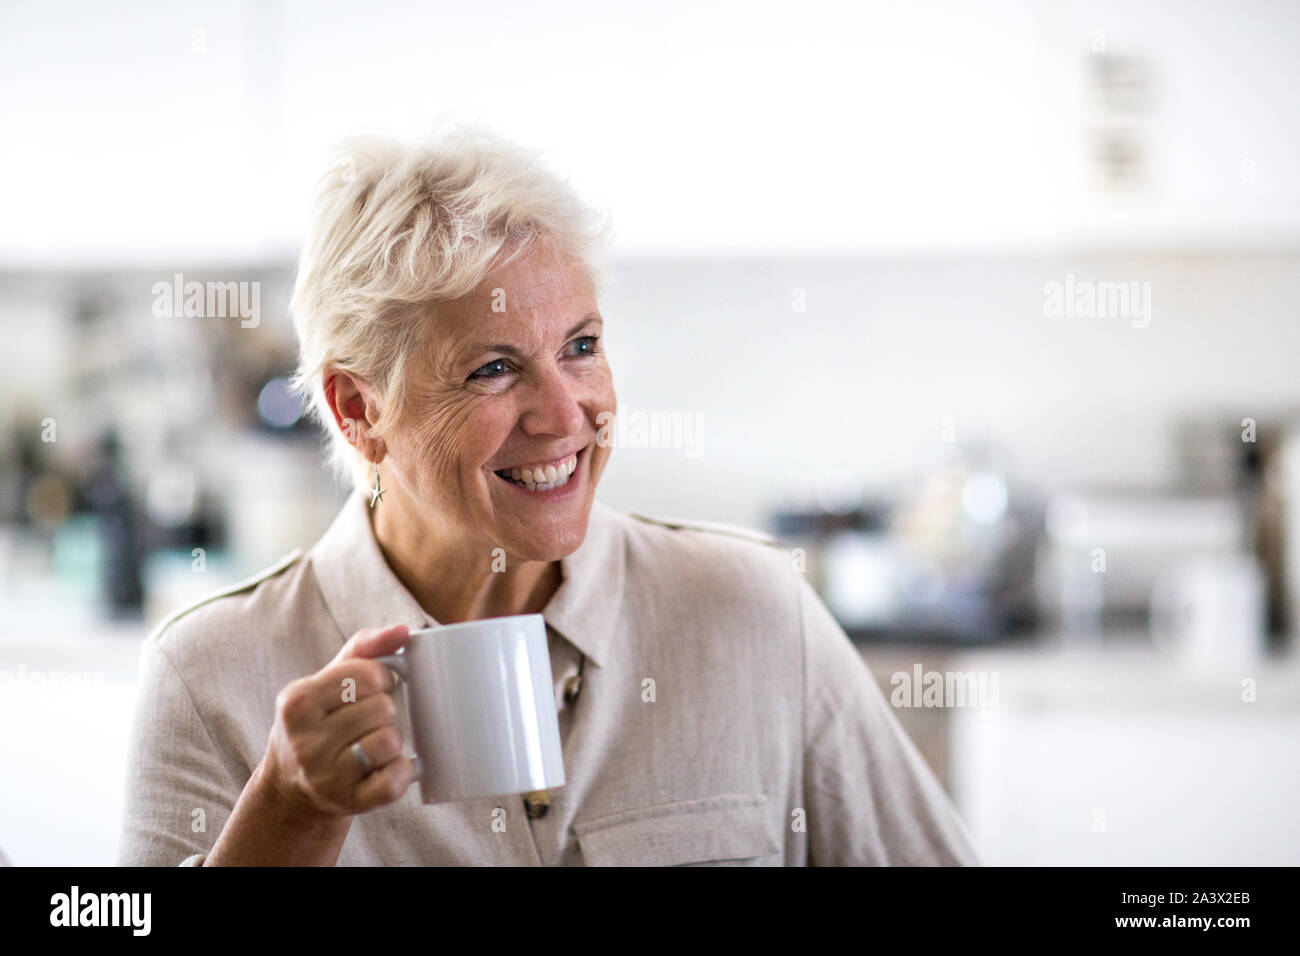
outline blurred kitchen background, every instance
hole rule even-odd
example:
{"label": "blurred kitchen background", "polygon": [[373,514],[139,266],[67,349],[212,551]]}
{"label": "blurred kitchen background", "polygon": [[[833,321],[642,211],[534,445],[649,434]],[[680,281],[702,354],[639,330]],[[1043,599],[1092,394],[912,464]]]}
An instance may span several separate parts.
{"label": "blurred kitchen background", "polygon": [[[417,137],[448,111],[536,147],[615,218],[606,339],[628,433],[600,487],[605,502],[630,511],[760,527],[783,539],[891,695],[903,674],[982,674],[996,691],[977,706],[899,706],[896,712],[955,800],[988,864],[1300,864],[1300,673],[1294,661],[1300,594],[1300,7],[1290,2],[713,3],[448,5],[381,0],[358,5],[279,1],[259,3],[8,3],[0,31],[4,149],[0,168],[0,680],[0,851],[16,864],[110,864],[115,860],[138,643],[170,610],[243,578],[320,536],[344,496],[320,466],[320,439],[284,386],[296,353],[287,305],[311,191],[334,141],[373,128]],[[157,314],[155,284],[185,281],[257,284],[258,320]]]}

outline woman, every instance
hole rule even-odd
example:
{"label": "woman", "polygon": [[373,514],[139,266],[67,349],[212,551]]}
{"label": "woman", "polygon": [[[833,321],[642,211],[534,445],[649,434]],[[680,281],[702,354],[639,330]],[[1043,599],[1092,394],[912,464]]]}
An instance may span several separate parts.
{"label": "woman", "polygon": [[[860,658],[784,552],[756,534],[657,521],[614,512],[594,499],[611,450],[602,436],[617,400],[602,341],[596,254],[605,231],[568,188],[527,152],[472,129],[416,149],[377,139],[353,143],[321,186],[313,232],[300,265],[293,309],[302,352],[298,380],[332,439],[332,462],[357,488],[329,530],[307,554],[297,552],[253,580],[178,613],[153,633],[142,653],[142,694],[135,724],[122,861],[131,864],[898,864],[975,863],[968,837],[939,785],[902,731]],[[537,611],[547,624],[567,784],[550,792],[424,806],[402,743],[410,739],[401,686],[375,658],[403,647],[411,628]],[[353,677],[358,701],[342,705],[338,687]]]}

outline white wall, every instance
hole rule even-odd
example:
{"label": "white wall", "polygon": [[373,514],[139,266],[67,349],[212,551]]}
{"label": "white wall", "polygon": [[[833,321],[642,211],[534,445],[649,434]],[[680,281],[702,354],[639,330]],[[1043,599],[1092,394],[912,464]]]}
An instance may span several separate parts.
{"label": "white wall", "polygon": [[[553,163],[615,212],[622,254],[747,253],[818,255],[879,250],[1018,250],[1072,238],[1209,244],[1289,240],[1300,234],[1300,128],[1287,120],[1300,112],[1300,13],[1286,0],[1177,4],[1107,0],[927,0],[902,6],[823,0],[800,3],[667,0],[638,5],[593,2],[459,4],[382,0],[361,4],[300,1],[60,3],[8,3],[0,36],[0,82],[9,93],[0,111],[10,148],[0,159],[0,262],[92,263],[222,256],[238,261],[297,247],[311,189],[334,141],[365,128],[419,135],[443,111],[489,123],[515,139],[552,150]],[[1086,64],[1098,32],[1110,53],[1143,55],[1152,64],[1157,111],[1150,120],[1150,188],[1135,197],[1105,197],[1088,187]]]}

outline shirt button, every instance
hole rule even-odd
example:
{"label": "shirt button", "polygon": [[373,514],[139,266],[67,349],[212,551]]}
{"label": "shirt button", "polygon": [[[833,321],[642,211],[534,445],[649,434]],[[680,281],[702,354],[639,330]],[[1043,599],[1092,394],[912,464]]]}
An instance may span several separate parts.
{"label": "shirt button", "polygon": [[581,674],[574,674],[567,678],[564,685],[564,692],[563,696],[566,704],[572,704],[577,698],[582,685],[582,678]]}
{"label": "shirt button", "polygon": [[549,808],[549,798],[546,790],[538,790],[525,795],[523,801],[526,814],[529,819],[539,819],[545,815]]}

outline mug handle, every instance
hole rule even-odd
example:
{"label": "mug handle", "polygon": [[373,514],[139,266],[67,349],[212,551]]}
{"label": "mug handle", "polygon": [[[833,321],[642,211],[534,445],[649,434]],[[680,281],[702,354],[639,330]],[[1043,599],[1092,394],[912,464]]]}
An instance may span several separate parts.
{"label": "mug handle", "polygon": [[[402,682],[409,682],[408,663],[405,654],[399,651],[398,653],[372,658],[374,660],[385,665],[397,673]],[[412,762],[414,769],[417,783],[423,775],[423,766],[418,754],[412,753],[407,756]],[[409,695],[407,701],[409,721]]]}

